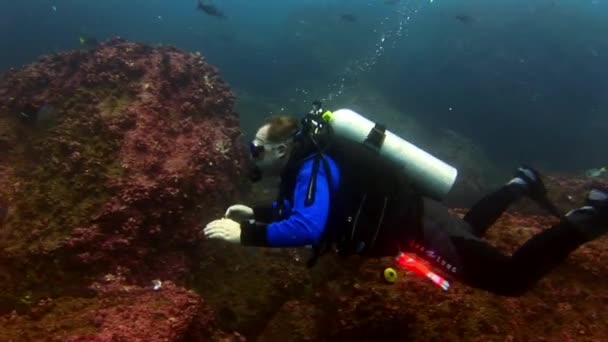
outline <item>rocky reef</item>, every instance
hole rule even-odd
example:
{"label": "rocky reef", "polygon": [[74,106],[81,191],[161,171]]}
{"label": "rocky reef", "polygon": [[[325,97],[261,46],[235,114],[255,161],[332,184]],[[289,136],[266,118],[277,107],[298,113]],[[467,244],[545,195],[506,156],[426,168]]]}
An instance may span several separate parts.
{"label": "rocky reef", "polygon": [[29,312],[34,304],[46,298],[90,294],[86,289],[90,283],[119,273],[127,284],[146,286],[154,279],[171,279],[178,282],[186,277],[200,249],[200,223],[213,219],[242,188],[244,151],[241,145],[238,115],[232,110],[234,98],[227,84],[220,79],[217,69],[207,63],[200,55],[183,52],[170,47],[153,47],[116,38],[89,50],[72,51],[43,57],[34,63],[8,72],[0,82],[0,229],[0,314]]}
{"label": "rocky reef", "polygon": [[197,294],[169,282],[149,287],[143,287],[126,284],[124,277],[107,275],[101,283],[93,283],[90,288],[93,292],[91,297],[64,297],[42,300],[32,307],[27,316],[14,313],[0,317],[1,336],[4,341],[124,341],[200,341],[211,340],[238,341],[243,339],[238,333],[227,334],[220,331],[215,321],[213,311]]}
{"label": "rocky reef", "polygon": [[[394,339],[401,341],[542,341],[605,340],[608,330],[605,312],[608,301],[608,241],[605,237],[584,246],[521,298],[506,298],[454,283],[446,293],[425,279],[395,266],[392,258],[367,260],[326,255],[313,270],[304,266],[310,250],[246,248],[218,241],[202,241],[198,234],[200,225],[222,214],[226,205],[236,202],[250,203],[273,197],[269,189],[254,187],[243,181],[244,153],[240,139],[239,118],[233,110],[234,96],[216,70],[197,54],[113,39],[90,50],[72,51],[44,57],[27,66],[12,70],[0,79],[0,331],[1,341],[326,341],[369,341]],[[556,221],[525,200],[500,219],[488,234],[488,241],[507,253]],[[606,186],[606,181],[551,174],[546,181],[550,195],[563,212],[581,204],[585,191],[595,184]],[[465,170],[464,189],[478,193],[487,185],[476,177],[483,171]],[[440,157],[465,162],[463,143],[446,151]],[[385,267],[397,267],[398,279],[395,283],[386,283],[381,276]],[[448,145],[457,139],[449,136],[443,144]],[[466,210],[455,208],[453,212],[460,216]]]}

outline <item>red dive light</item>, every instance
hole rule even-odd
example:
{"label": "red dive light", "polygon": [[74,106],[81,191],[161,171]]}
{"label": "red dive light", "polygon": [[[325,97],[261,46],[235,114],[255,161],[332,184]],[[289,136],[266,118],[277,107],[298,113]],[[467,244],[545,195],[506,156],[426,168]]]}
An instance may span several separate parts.
{"label": "red dive light", "polygon": [[405,269],[413,272],[421,276],[425,276],[430,279],[433,283],[441,288],[446,291],[448,290],[450,285],[448,281],[443,277],[435,273],[431,269],[425,261],[410,253],[401,253],[396,259],[398,265]]}

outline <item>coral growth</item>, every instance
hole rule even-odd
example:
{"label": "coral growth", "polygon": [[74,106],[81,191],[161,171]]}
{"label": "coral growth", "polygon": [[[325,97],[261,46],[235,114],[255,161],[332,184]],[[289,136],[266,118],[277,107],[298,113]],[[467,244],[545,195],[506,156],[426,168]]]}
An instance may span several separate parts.
{"label": "coral growth", "polygon": [[26,310],[29,303],[48,296],[68,293],[106,273],[120,271],[129,282],[144,284],[155,278],[179,280],[186,276],[200,247],[198,234],[201,223],[212,219],[229,198],[240,193],[245,152],[241,147],[237,113],[233,112],[233,95],[216,70],[199,55],[182,52],[170,47],[154,47],[125,41],[118,38],[106,42],[91,50],[67,52],[41,58],[33,64],[8,72],[0,82],[0,218],[0,278],[4,292],[0,296],[0,313],[13,309]]}
{"label": "coral growth", "polygon": [[[557,174],[548,174],[543,177],[547,190],[549,199],[556,205],[560,212],[565,213],[572,209],[582,206],[584,202],[587,192],[594,187],[599,187],[608,188],[608,180],[605,178],[596,178],[577,175]],[[532,214],[547,214],[545,210],[532,201],[525,200],[513,206],[513,210],[521,213]]]}
{"label": "coral growth", "polygon": [[42,340],[67,341],[195,341],[215,340],[240,341],[239,334],[225,334],[216,327],[212,311],[194,292],[183,289],[168,281],[156,288],[152,285],[145,287],[126,284],[123,276],[109,274],[100,282],[90,285],[91,297],[64,297],[56,299],[45,299],[38,302],[26,316],[13,313],[0,318],[0,338],[4,341]]}
{"label": "coral growth", "polygon": [[551,175],[546,177],[547,188],[552,200],[561,208],[566,209],[578,206],[582,204],[587,191],[594,187],[599,187],[608,188],[608,179],[567,175]]}

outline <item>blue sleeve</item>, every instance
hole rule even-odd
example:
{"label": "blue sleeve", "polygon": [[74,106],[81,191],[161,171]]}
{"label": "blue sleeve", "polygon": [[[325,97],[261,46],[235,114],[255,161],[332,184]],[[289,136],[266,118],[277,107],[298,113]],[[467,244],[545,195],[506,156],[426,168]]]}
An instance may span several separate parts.
{"label": "blue sleeve", "polygon": [[[314,195],[314,202],[307,207],[305,203],[309,183],[312,176],[312,170],[314,159],[313,157],[302,165],[296,180],[296,184],[293,196],[293,206],[289,215],[286,219],[269,224],[267,228],[267,241],[270,246],[277,247],[294,247],[317,244],[320,240],[328,219],[330,206],[330,190],[328,182],[328,176],[322,162],[317,172],[316,191]],[[337,169],[334,163],[330,161],[329,163],[333,184],[337,184]]]}

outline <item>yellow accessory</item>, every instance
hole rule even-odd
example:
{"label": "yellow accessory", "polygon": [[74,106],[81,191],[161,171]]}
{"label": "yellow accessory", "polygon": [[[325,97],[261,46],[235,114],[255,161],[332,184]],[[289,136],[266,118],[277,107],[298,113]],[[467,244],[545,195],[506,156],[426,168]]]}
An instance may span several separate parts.
{"label": "yellow accessory", "polygon": [[397,273],[395,269],[389,267],[384,270],[384,278],[387,282],[392,283],[394,283],[397,279]]}
{"label": "yellow accessory", "polygon": [[323,117],[321,118],[327,122],[331,121],[333,117],[333,113],[332,112],[328,110],[323,113],[321,117]]}

